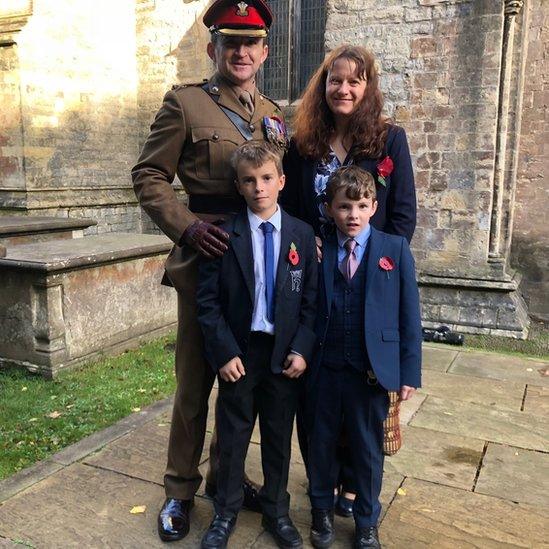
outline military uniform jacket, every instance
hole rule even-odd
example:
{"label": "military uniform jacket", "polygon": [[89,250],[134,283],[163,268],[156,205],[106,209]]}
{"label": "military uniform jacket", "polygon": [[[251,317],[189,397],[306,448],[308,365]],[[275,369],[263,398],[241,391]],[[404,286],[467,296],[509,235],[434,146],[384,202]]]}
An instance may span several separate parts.
{"label": "military uniform jacket", "polygon": [[183,250],[177,246],[186,228],[198,218],[176,195],[172,186],[176,173],[189,196],[200,196],[206,199],[209,194],[214,201],[220,197],[238,198],[234,181],[235,175],[230,165],[230,158],[234,150],[246,140],[226,114],[221,110],[220,105],[240,116],[246,123],[254,139],[265,139],[263,118],[276,116],[282,120],[282,114],[277,105],[256,90],[254,98],[255,108],[254,114],[250,115],[241,104],[232,88],[220,75],[216,74],[207,83],[209,94],[199,85],[176,86],[166,94],[152,126],[132,175],[135,192],[141,205],[154,222],[176,245],[170,254],[166,266],[168,277],[176,289],[183,289],[189,282],[194,287],[194,281],[185,279],[185,264],[194,263],[194,253],[189,250]]}

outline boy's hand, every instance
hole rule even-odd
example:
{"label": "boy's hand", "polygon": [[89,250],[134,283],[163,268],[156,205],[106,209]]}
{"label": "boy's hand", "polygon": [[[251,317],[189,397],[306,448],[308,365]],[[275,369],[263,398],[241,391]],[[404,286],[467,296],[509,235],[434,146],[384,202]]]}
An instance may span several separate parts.
{"label": "boy's hand", "polygon": [[289,353],[284,363],[284,367],[283,374],[290,378],[297,378],[302,375],[306,368],[306,363],[305,359],[301,356],[293,353]]}
{"label": "boy's hand", "polygon": [[404,401],[408,400],[413,396],[416,391],[416,388],[404,385],[400,388],[400,390],[399,397],[400,401]]}
{"label": "boy's hand", "polygon": [[317,249],[317,256],[318,262],[321,262],[322,258],[322,241],[320,237],[316,236],[315,237]]}
{"label": "boy's hand", "polygon": [[245,369],[241,360],[238,356],[227,362],[224,366],[219,369],[219,374],[222,379],[227,382],[235,382],[245,375]]}

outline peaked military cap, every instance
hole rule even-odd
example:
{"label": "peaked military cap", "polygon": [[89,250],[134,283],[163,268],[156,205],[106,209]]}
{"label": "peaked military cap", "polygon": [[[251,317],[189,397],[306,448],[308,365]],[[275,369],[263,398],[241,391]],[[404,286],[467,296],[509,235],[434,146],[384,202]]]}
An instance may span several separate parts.
{"label": "peaked military cap", "polygon": [[225,35],[261,37],[267,36],[270,27],[272,23],[273,17],[272,11],[265,0],[216,0],[207,11],[203,17],[203,21],[210,31]]}

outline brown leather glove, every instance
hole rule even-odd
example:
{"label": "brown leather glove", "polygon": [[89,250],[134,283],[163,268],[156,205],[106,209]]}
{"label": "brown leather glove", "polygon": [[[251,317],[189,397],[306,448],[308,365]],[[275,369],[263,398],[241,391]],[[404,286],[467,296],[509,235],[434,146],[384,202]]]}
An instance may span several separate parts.
{"label": "brown leather glove", "polygon": [[183,241],[204,256],[211,259],[222,256],[228,248],[227,244],[229,240],[229,235],[223,230],[210,223],[199,220],[195,220],[184,232],[182,238]]}

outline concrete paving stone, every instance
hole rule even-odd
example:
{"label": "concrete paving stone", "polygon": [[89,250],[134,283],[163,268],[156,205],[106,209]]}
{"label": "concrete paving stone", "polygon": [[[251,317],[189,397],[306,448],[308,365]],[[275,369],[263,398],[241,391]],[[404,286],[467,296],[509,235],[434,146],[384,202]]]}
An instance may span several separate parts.
{"label": "concrete paving stone", "polygon": [[509,410],[499,410],[478,404],[456,400],[444,399],[430,396],[426,399],[421,408],[409,425],[483,440],[545,452],[549,451],[549,423],[544,418],[523,412],[516,412]]}
{"label": "concrete paving stone", "polygon": [[54,473],[64,466],[60,464],[49,460],[45,460],[20,471],[12,476],[5,479],[0,482],[0,502],[5,500]]}
{"label": "concrete paving stone", "polygon": [[496,409],[473,403],[452,400],[429,396],[411,422],[410,425],[477,439],[542,451],[549,451],[549,424],[544,418],[523,412]]}
{"label": "concrete paving stone", "polygon": [[492,407],[520,411],[525,389],[525,382],[503,381],[477,378],[472,381],[470,376],[466,376],[449,373],[443,373],[432,371],[424,371],[423,376],[421,392],[439,397],[481,404]]}
{"label": "concrete paving stone", "polygon": [[549,513],[547,509],[523,504],[516,504],[501,499],[414,479],[407,479],[403,485],[404,495],[397,495],[381,525],[380,532],[381,542],[385,548],[422,548],[453,549],[458,548],[485,549],[509,547],[548,547],[547,542],[549,538]]}
{"label": "concrete paving stone", "polygon": [[435,370],[445,372],[452,363],[458,354],[458,350],[428,346],[424,344],[422,348],[422,368],[424,369]]}
{"label": "concrete paving stone", "polygon": [[422,404],[426,398],[426,395],[416,392],[411,399],[401,402],[400,409],[400,424],[408,424],[420,408]]}
{"label": "concrete paving stone", "polygon": [[494,496],[513,501],[549,507],[549,455],[534,451],[521,449],[503,445],[489,444],[484,459],[476,487],[475,492]]}
{"label": "concrete paving stone", "polygon": [[542,386],[549,386],[549,376],[543,376],[539,371],[549,367],[549,362],[529,359],[492,353],[472,352],[461,352],[449,369],[449,373],[459,374],[483,378],[495,379],[503,381],[515,381]]}
{"label": "concrete paving stone", "polygon": [[465,437],[411,426],[407,426],[402,429],[403,444],[400,450],[393,456],[386,458],[386,466],[392,468],[402,476],[415,478],[469,490],[472,489],[478,466],[481,460],[484,446],[484,441]]}
{"label": "concrete paving stone", "polygon": [[[37,547],[77,547],[81,548],[128,547],[163,547],[156,533],[156,515],[164,498],[163,489],[147,482],[77,463],[65,468],[7,501],[0,508],[0,534],[13,540],[21,540]],[[142,514],[129,514],[133,506],[146,505],[146,512]]]}
{"label": "concrete paving stone", "polygon": [[524,411],[529,413],[546,417],[549,417],[549,387],[544,387],[528,385],[526,393],[526,397],[524,403]]}
{"label": "concrete paving stone", "polygon": [[[166,461],[170,424],[167,420],[168,415],[164,415],[152,421],[111,443],[97,453],[86,458],[84,463],[117,472],[162,485]],[[200,462],[208,460],[211,434],[207,432]]]}

